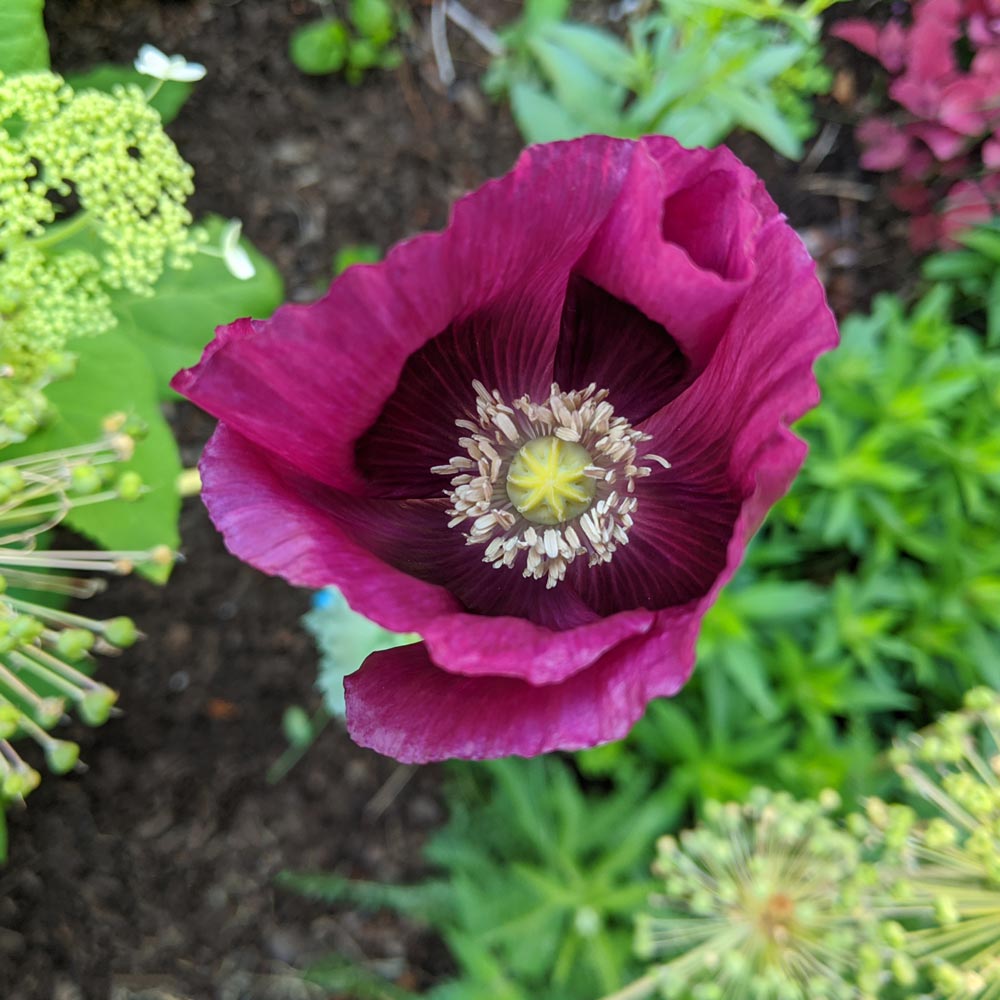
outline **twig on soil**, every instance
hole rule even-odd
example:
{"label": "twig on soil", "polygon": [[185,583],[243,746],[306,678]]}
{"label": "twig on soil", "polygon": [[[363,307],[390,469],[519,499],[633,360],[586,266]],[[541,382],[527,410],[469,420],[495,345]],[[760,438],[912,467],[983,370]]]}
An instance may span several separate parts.
{"label": "twig on soil", "polygon": [[867,202],[873,200],[876,194],[875,186],[828,175],[817,174],[801,178],[800,186],[807,191],[853,201]]}
{"label": "twig on soil", "polygon": [[464,31],[492,57],[502,56],[505,51],[504,43],[498,34],[456,0],[433,0],[430,21],[431,41],[440,80],[445,87],[449,87],[455,82],[456,73],[447,38],[447,21],[451,20],[455,25]]}
{"label": "twig on soil", "polygon": [[364,819],[368,822],[376,822],[392,804],[409,781],[416,772],[416,767],[412,765],[398,765],[381,787],[372,797],[364,808]]}
{"label": "twig on soil", "polygon": [[488,53],[494,57],[502,56],[505,51],[505,46],[500,36],[485,23],[469,11],[456,0],[443,0],[442,4],[444,8],[448,19],[468,34]]}
{"label": "twig on soil", "polygon": [[819,136],[813,145],[808,154],[802,162],[800,170],[804,173],[812,173],[833,149],[841,128],[839,123],[829,121],[824,126]]}
{"label": "twig on soil", "polygon": [[431,10],[430,21],[431,41],[440,81],[444,87],[449,87],[455,82],[456,74],[447,39],[446,28],[447,24],[446,5],[446,0],[434,0]]}

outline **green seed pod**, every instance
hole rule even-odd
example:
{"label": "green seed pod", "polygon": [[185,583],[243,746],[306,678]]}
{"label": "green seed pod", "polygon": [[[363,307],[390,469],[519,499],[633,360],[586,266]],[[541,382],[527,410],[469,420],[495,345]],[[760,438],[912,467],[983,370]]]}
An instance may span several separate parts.
{"label": "green seed pod", "polygon": [[66,629],[59,634],[56,645],[56,650],[58,654],[72,661],[77,661],[81,659],[92,649],[95,640],[93,634],[85,629]]}
{"label": "green seed pod", "polygon": [[53,740],[45,746],[45,753],[47,766],[52,773],[59,774],[64,774],[73,769],[79,760],[80,749],[77,744],[69,741]]}
{"label": "green seed pod", "polygon": [[100,490],[102,483],[100,473],[90,465],[77,465],[70,472],[70,489],[75,495],[82,496],[92,495]]}
{"label": "green seed pod", "polygon": [[19,728],[20,721],[22,714],[14,705],[8,703],[6,704],[0,704],[0,739],[9,739],[15,735]]}
{"label": "green seed pod", "polygon": [[78,714],[85,723],[92,726],[98,726],[107,721],[111,710],[117,700],[117,693],[111,689],[101,686],[87,693],[78,705]]}
{"label": "green seed pod", "polygon": [[117,486],[117,491],[120,497],[128,502],[132,502],[140,498],[144,491],[144,485],[141,477],[137,472],[131,471],[124,472],[118,479]]}
{"label": "green seed pod", "polygon": [[139,634],[134,622],[130,618],[122,616],[105,621],[102,626],[102,632],[105,639],[113,645],[121,649],[129,648],[137,641]]}

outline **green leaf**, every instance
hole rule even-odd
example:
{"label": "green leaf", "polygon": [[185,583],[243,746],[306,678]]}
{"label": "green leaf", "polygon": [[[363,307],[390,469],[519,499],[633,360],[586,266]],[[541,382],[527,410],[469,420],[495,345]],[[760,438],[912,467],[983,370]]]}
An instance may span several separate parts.
{"label": "green leaf", "polygon": [[529,48],[552,87],[555,99],[579,122],[585,132],[614,133],[624,96],[624,88],[612,84],[597,73],[581,58],[573,52],[539,37],[530,41]]}
{"label": "green leaf", "polygon": [[986,300],[987,324],[987,343],[992,348],[1000,347],[1000,268],[998,268],[991,281]]}
{"label": "green leaf", "polygon": [[349,37],[345,25],[337,19],[324,19],[301,27],[293,33],[290,43],[289,51],[291,59],[298,69],[305,73],[313,75],[324,75],[340,71],[344,66],[348,53]]}
{"label": "green leaf", "polygon": [[[149,90],[151,82],[150,78],[139,73],[132,67],[106,63],[94,67],[86,72],[66,75],[65,79],[76,91],[87,90],[95,90],[103,92],[111,92],[114,87],[132,84],[137,85],[145,91]],[[177,81],[165,81],[149,104],[158,111],[165,125],[174,119],[194,89],[193,84]]]}
{"label": "green leaf", "polygon": [[[221,259],[201,253],[195,255],[190,270],[168,269],[161,277],[151,298],[136,297],[124,291],[112,295],[112,305],[119,324],[117,329],[144,352],[154,375],[156,391],[161,399],[175,398],[168,381],[178,370],[195,364],[218,325],[243,317],[267,318],[284,296],[281,278],[272,264],[246,241],[241,242],[256,267],[255,277],[245,281],[234,278]],[[219,242],[225,221],[213,215],[204,222],[211,246]]]}
{"label": "green leaf", "polygon": [[575,138],[585,134],[586,130],[582,123],[578,121],[557,101],[534,85],[518,81],[511,86],[510,95],[512,112],[522,133],[529,144]]}
{"label": "green leaf", "polygon": [[0,72],[8,75],[49,69],[49,49],[42,16],[43,0],[1,0],[0,5]]}
{"label": "green leaf", "polygon": [[384,978],[347,958],[332,954],[307,967],[302,976],[306,981],[338,995],[349,996],[357,1000],[419,1000],[416,995],[400,988]]}
{"label": "green leaf", "polygon": [[[100,437],[102,419],[118,410],[139,416],[148,426],[148,435],[137,443],[134,457],[121,468],[137,472],[150,491],[137,501],[113,500],[72,510],[64,523],[107,550],[147,550],[162,543],[176,550],[179,540],[177,528],[180,500],[175,484],[182,467],[174,437],[159,408],[153,376],[140,347],[130,341],[124,332],[118,330],[68,345],[79,356],[76,374],[67,380],[52,384],[45,393],[57,410],[50,423],[24,443],[6,450],[6,456],[52,450],[88,443]],[[156,582],[165,582],[170,572],[170,566],[148,565],[138,571]]]}
{"label": "green leaf", "polygon": [[546,27],[544,36],[554,44],[578,56],[588,67],[608,80],[625,85],[631,82],[635,74],[635,60],[631,52],[618,38],[606,31],[587,25],[558,22]]}
{"label": "green leaf", "polygon": [[787,120],[773,104],[769,104],[766,98],[772,95],[762,91],[754,95],[733,89],[728,89],[716,93],[717,99],[731,111],[738,124],[758,134],[778,152],[790,159],[799,159],[802,154],[802,143]]}
{"label": "green leaf", "polygon": [[347,244],[338,249],[333,259],[333,275],[338,276],[350,267],[359,264],[369,264],[376,263],[380,260],[382,255],[378,246],[371,244]]}
{"label": "green leaf", "polygon": [[385,0],[351,0],[349,14],[352,22],[358,31],[379,46],[387,44],[395,36],[395,22],[392,4]]}

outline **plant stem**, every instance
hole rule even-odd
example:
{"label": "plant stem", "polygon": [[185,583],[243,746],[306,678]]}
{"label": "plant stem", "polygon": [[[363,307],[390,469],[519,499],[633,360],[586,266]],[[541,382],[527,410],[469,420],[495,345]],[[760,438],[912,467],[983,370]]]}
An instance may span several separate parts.
{"label": "plant stem", "polygon": [[664,974],[664,969],[656,969],[615,993],[606,996],[601,1000],[643,1000],[652,995],[662,982]]}

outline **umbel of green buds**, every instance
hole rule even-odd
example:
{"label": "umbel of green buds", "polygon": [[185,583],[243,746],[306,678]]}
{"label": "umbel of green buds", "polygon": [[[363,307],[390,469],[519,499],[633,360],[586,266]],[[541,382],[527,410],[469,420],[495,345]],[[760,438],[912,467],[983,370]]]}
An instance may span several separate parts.
{"label": "umbel of green buds", "polygon": [[1000,692],[979,687],[967,693],[963,710],[943,716],[936,724],[895,746],[891,761],[908,787],[926,801],[933,814],[876,800],[869,800],[865,816],[852,818],[858,832],[883,848],[882,877],[893,898],[883,909],[900,920],[899,948],[913,963],[920,977],[914,993],[949,1000],[998,1000],[1000,996]]}
{"label": "umbel of green buds", "polygon": [[892,953],[885,943],[885,929],[872,908],[872,892],[878,881],[858,838],[832,821],[828,813],[840,805],[837,794],[827,791],[818,802],[798,802],[787,795],[757,789],[746,804],[710,804],[702,825],[679,836],[660,838],[654,870],[663,877],[664,893],[651,901],[652,911],[638,919],[636,946],[641,957],[659,960],[647,976],[623,990],[618,998],[660,996],[674,1000],[858,1000],[880,996],[880,985],[907,971],[890,968]]}
{"label": "umbel of green buds", "polygon": [[111,93],[92,91],[75,92],[57,74],[41,72],[0,79],[0,408],[0,444],[25,438],[37,425],[45,409],[41,389],[66,366],[62,351],[69,338],[101,333],[115,326],[109,291],[120,289],[147,296],[166,266],[187,267],[202,235],[190,229],[191,217],[184,204],[192,189],[192,172],[165,133],[159,116],[139,86],[119,86]]}
{"label": "umbel of green buds", "polygon": [[96,654],[115,654],[140,638],[134,622],[124,617],[100,620],[56,608],[24,596],[27,591],[43,591],[83,599],[103,590],[104,579],[91,573],[127,574],[140,562],[171,562],[173,555],[166,546],[142,552],[76,551],[38,548],[37,536],[57,525],[72,509],[116,499],[135,501],[146,491],[136,473],[121,467],[131,456],[143,428],[120,413],[106,420],[103,437],[92,444],[0,462],[0,807],[24,796],[38,784],[40,774],[15,751],[13,741],[23,737],[34,741],[41,749],[48,769],[60,774],[76,766],[80,750],[76,744],[53,736],[51,732],[70,710],[88,725],[100,725],[108,718],[116,702],[116,692],[91,677]]}

